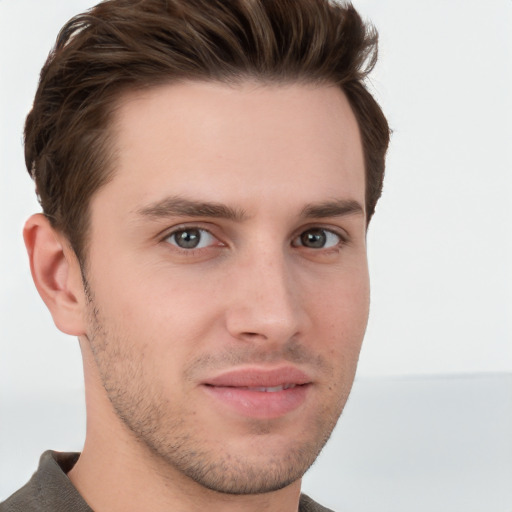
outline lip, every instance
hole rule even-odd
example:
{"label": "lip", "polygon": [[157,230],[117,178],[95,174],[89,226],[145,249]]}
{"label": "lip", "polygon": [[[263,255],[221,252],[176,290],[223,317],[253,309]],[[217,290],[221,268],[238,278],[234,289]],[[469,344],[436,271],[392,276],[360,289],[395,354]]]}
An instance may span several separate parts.
{"label": "lip", "polygon": [[311,382],[311,378],[304,372],[293,366],[283,366],[274,368],[253,368],[241,367],[223,373],[206,380],[203,384],[220,387],[273,387],[288,384],[304,385]]}
{"label": "lip", "polygon": [[306,401],[312,382],[310,377],[303,371],[291,366],[285,366],[274,368],[239,368],[228,371],[208,379],[202,383],[202,387],[208,395],[228,410],[242,416],[263,419],[270,419],[285,416],[301,406]]}

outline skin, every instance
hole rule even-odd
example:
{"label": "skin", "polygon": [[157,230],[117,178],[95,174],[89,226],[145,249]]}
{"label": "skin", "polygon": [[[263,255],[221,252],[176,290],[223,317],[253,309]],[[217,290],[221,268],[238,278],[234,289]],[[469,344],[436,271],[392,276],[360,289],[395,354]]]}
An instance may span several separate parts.
{"label": "skin", "polygon": [[[32,216],[24,230],[35,282],[59,329],[79,337],[83,355],[87,403],[87,435],[83,454],[68,476],[96,512],[154,510],[297,510],[301,478],[326,442],[344,406],[352,384],[368,316],[369,290],[366,250],[365,182],[362,148],[356,120],[343,93],[337,87],[294,84],[268,85],[246,82],[232,86],[217,83],[187,82],[124,95],[113,123],[116,160],[114,177],[90,200],[91,224],[84,285],[79,265],[65,238],[50,227],[43,215]],[[282,413],[278,391],[252,417],[214,393],[207,383],[226,372],[280,372],[282,368],[297,370],[308,377],[298,405]]]}

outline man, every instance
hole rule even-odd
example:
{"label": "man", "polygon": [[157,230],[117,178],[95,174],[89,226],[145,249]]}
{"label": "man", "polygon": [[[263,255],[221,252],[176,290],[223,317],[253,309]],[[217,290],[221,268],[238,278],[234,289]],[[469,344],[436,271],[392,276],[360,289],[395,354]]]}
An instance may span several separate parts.
{"label": "man", "polygon": [[0,510],[155,511],[231,510],[306,511],[327,510],[300,493],[300,479],[320,452],[341,414],[352,384],[368,315],[369,291],[365,233],[381,190],[389,131],[384,116],[362,82],[376,60],[376,34],[362,23],[355,10],[322,0],[238,0],[218,2],[211,0],[109,0],[68,22],[45,66],[25,130],[25,156],[44,212],[29,218],[23,231],[35,283],[59,330],[79,338],[84,364],[87,412],[87,435],[81,455],[45,452],[33,480],[2,504]]}

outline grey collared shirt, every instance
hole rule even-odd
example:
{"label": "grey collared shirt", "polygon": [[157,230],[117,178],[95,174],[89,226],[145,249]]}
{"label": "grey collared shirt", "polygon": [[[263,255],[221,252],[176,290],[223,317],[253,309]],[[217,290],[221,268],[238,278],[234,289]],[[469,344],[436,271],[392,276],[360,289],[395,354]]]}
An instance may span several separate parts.
{"label": "grey collared shirt", "polygon": [[[46,451],[41,455],[39,467],[29,482],[0,505],[0,512],[93,512],[66,475],[79,459],[80,453],[63,453],[52,451]],[[299,512],[334,512],[331,510],[323,507],[304,494],[300,498]]]}

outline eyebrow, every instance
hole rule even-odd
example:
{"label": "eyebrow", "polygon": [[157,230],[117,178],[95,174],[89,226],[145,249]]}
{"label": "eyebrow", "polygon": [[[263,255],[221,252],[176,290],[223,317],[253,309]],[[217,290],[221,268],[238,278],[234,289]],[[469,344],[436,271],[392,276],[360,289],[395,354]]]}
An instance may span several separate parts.
{"label": "eyebrow", "polygon": [[180,197],[169,197],[136,211],[140,216],[156,219],[171,217],[203,217],[220,218],[240,222],[247,218],[246,212],[242,209],[233,208],[222,203],[212,202],[195,201]]}
{"label": "eyebrow", "polygon": [[305,206],[302,211],[301,216],[307,218],[316,218],[316,219],[332,217],[338,217],[355,214],[358,215],[364,215],[364,208],[360,203],[354,200],[340,199],[318,203],[314,203]]}

